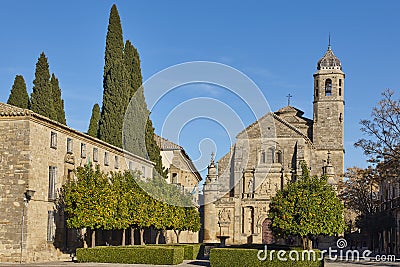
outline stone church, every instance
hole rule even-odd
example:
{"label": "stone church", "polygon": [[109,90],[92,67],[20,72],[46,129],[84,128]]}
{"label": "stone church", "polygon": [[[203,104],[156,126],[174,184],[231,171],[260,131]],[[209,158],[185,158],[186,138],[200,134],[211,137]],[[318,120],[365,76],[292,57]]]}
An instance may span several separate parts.
{"label": "stone church", "polygon": [[236,142],[231,148],[229,153],[222,157],[216,165],[213,156],[208,169],[208,174],[203,188],[204,200],[204,232],[203,243],[218,243],[222,237],[229,244],[262,243],[267,244],[275,241],[269,228],[268,210],[271,198],[288,182],[295,179],[301,171],[300,162],[305,160],[312,175],[327,174],[329,183],[335,187],[342,178],[344,170],[344,74],[340,61],[334,54],[329,44],[326,52],[317,64],[317,69],[313,76],[314,80],[313,89],[314,96],[313,107],[313,119],[305,118],[302,111],[289,104],[275,112],[268,113],[237,135]]}

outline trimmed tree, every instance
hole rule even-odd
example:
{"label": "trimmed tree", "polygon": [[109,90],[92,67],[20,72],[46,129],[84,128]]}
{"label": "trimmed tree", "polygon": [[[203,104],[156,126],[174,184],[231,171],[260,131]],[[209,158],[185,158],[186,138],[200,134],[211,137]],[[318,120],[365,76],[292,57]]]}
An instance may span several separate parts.
{"label": "trimmed tree", "polygon": [[10,94],[8,99],[7,104],[13,105],[21,108],[28,109],[29,109],[30,105],[29,95],[28,95],[27,91],[26,84],[22,75],[16,75]]}
{"label": "trimmed tree", "polygon": [[50,84],[51,84],[52,94],[53,104],[56,116],[55,120],[65,125],[66,125],[66,120],[64,106],[64,101],[61,96],[61,90],[59,86],[59,81],[53,73],[51,77]]}
{"label": "trimmed tree", "polygon": [[271,229],[276,236],[286,237],[293,234],[301,237],[303,241],[303,249],[312,249],[311,237],[317,235],[335,235],[344,232],[345,226],[343,215],[344,208],[331,185],[327,185],[327,179],[325,176],[319,177],[315,176],[311,177],[310,176],[306,163],[302,161],[302,175],[294,182],[289,182],[282,191],[277,192],[276,196],[272,198],[270,205],[269,217],[271,220]]}
{"label": "trimmed tree", "polygon": [[47,58],[43,52],[42,52],[36,64],[35,78],[33,82],[33,91],[31,95],[31,110],[39,114],[47,117],[51,119],[56,120],[56,113],[54,108],[53,103],[52,87],[50,81],[50,77],[49,66]]}
{"label": "trimmed tree", "polygon": [[98,126],[100,118],[100,108],[98,104],[97,103],[93,106],[92,111],[92,113],[90,121],[88,130],[88,134],[91,136],[96,137],[98,136]]}
{"label": "trimmed tree", "polygon": [[101,115],[99,123],[99,138],[102,140],[115,146],[122,147],[122,130],[125,111],[128,104],[130,91],[127,85],[125,66],[123,59],[123,54],[124,46],[120,18],[115,3],[111,9],[106,40],[105,61],[103,79],[103,99]]}
{"label": "trimmed tree", "polygon": [[82,167],[78,167],[76,171],[76,179],[69,179],[62,187],[60,197],[60,205],[64,206],[67,217],[67,226],[70,228],[89,228],[91,231],[91,246],[95,247],[95,235],[96,229],[101,229],[108,230],[113,229],[115,225],[116,209],[118,201],[112,191],[107,175],[98,168],[98,165],[95,169],[89,164]]}

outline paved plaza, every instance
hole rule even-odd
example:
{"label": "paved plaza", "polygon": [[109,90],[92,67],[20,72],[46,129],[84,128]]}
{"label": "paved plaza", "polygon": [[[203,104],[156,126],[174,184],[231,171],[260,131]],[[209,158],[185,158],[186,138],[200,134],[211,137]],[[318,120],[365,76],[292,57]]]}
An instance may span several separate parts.
{"label": "paved plaza", "polygon": [[[36,263],[22,264],[14,263],[10,263],[0,264],[0,266],[5,267],[27,266],[42,267],[70,266],[79,267],[94,267],[98,266],[122,267],[145,267],[150,265],[142,264],[121,264],[99,263],[77,263],[69,261],[65,261],[63,262],[58,262]],[[400,262],[386,262],[364,261],[353,262],[337,261],[326,261],[325,266],[328,267],[353,267],[370,266],[379,267],[396,266],[400,266]],[[193,261],[187,260],[180,264],[173,266],[183,267],[207,266],[211,266],[210,265],[208,260],[197,260]],[[151,265],[155,267],[159,266],[160,267],[172,266],[174,265]]]}

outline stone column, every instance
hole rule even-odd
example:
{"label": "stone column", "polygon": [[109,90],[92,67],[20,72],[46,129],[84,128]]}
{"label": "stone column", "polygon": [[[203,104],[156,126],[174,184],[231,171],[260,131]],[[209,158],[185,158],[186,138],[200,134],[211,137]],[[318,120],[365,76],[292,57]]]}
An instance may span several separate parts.
{"label": "stone column", "polygon": [[219,243],[219,241],[216,236],[217,236],[217,213],[215,203],[218,193],[217,171],[214,160],[214,155],[213,153],[210,165],[208,167],[208,174],[206,180],[204,184],[203,192],[204,196],[204,236],[203,243]]}

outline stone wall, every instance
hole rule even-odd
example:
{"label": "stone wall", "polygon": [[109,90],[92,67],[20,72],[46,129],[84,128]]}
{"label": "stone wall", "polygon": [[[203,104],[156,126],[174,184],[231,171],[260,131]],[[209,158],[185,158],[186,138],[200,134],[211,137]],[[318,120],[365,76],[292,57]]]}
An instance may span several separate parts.
{"label": "stone wall", "polygon": [[[63,212],[56,211],[55,198],[49,195],[50,185],[49,177],[51,168],[55,169],[55,192],[57,193],[68,177],[73,177],[73,170],[90,162],[100,166],[100,169],[106,172],[112,171],[137,170],[144,173],[145,177],[152,177],[153,166],[152,162],[141,158],[82,133],[49,120],[38,115],[29,116],[0,117],[0,186],[1,190],[0,201],[0,207],[7,212],[0,213],[0,262],[11,261],[19,261],[20,251],[22,207],[25,189],[35,190],[35,195],[25,209],[25,233],[22,262],[44,261],[61,259],[70,256],[60,253],[67,250],[67,233],[65,229],[65,221]],[[53,212],[55,218],[54,222],[49,223],[49,215]],[[67,142],[73,142],[69,152],[67,148]],[[97,149],[97,157],[94,157],[95,149]],[[104,162],[107,153],[108,163]]]}
{"label": "stone wall", "polygon": [[[23,210],[28,211],[24,207],[23,194],[28,186],[28,179],[31,163],[31,157],[29,149],[29,122],[25,120],[13,119],[0,120],[0,210],[2,211],[0,214],[0,262],[9,261],[19,261],[20,254],[22,217]],[[35,214],[26,213],[25,219],[28,220]],[[24,238],[23,246],[24,252],[27,245],[26,238]],[[25,223],[24,233],[27,232]]]}

